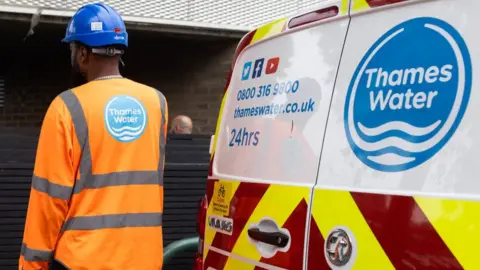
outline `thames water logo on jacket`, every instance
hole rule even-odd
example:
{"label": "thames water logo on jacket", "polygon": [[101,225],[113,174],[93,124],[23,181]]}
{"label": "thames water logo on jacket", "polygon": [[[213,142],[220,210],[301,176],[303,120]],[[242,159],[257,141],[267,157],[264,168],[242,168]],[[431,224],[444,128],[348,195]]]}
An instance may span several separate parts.
{"label": "thames water logo on jacket", "polygon": [[117,140],[123,142],[131,142],[139,138],[144,131],[147,123],[147,114],[144,106],[139,100],[133,97],[124,95],[120,95],[112,98],[106,103],[104,114],[105,124],[109,134]]}
{"label": "thames water logo on jacket", "polygon": [[467,46],[459,33],[449,24],[439,19],[423,17],[403,22],[386,33],[372,46],[362,59],[353,76],[347,93],[344,111],[346,135],[350,145],[357,157],[366,165],[377,170],[389,172],[403,171],[418,166],[436,154],[448,141],[459,126],[469,101],[472,81],[472,72],[471,61]]}

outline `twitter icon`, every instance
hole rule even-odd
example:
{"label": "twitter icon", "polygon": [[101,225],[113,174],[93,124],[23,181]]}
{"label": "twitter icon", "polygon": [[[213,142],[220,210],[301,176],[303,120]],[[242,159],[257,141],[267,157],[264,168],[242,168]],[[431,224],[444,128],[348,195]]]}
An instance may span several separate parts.
{"label": "twitter icon", "polygon": [[250,61],[251,62],[247,62],[244,64],[242,76],[242,81],[247,80],[249,79],[252,67],[252,62]]}

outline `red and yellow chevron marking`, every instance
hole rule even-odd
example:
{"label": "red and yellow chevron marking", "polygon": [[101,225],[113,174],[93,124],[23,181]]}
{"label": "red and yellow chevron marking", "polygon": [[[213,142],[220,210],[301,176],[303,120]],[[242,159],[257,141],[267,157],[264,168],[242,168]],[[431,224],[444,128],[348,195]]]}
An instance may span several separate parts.
{"label": "red and yellow chevron marking", "polygon": [[[311,236],[310,240],[311,244],[310,247],[315,246],[315,242],[323,242],[331,230],[337,226],[344,226],[348,228],[353,232],[359,247],[357,259],[355,263],[355,268],[362,269],[381,269],[383,270],[394,269],[383,249],[376,239],[367,222],[364,218],[360,210],[349,192],[316,189],[314,193],[314,198],[312,206],[312,217],[315,221],[322,235],[322,239],[316,239]],[[317,258],[321,257],[324,258],[324,246],[316,248],[311,252],[315,254]],[[375,266],[375,268],[370,267]]]}
{"label": "red and yellow chevron marking", "polygon": [[[351,230],[356,241],[357,255],[353,269],[477,269],[479,264],[476,258],[477,244],[480,239],[480,202],[433,198],[365,193],[317,189],[314,193],[308,255],[308,269],[329,269],[324,256],[324,241],[330,231],[337,226],[344,226]],[[210,238],[210,245],[236,256],[227,256],[210,251],[204,264],[219,269],[260,269],[262,268],[237,258],[242,257],[254,262],[258,262],[286,269],[302,269],[305,226],[306,218],[308,214],[309,188],[227,181],[236,187],[230,208],[233,213],[229,216],[235,220],[233,236],[218,234]],[[256,223],[264,216],[270,216],[293,235],[291,249],[286,253],[280,253],[269,259],[261,258],[253,245],[248,242],[247,231],[249,224]]]}
{"label": "red and yellow chevron marking", "polygon": [[416,203],[423,212],[426,217],[447,246],[464,269],[480,269],[480,263],[477,257],[478,245],[480,238],[480,202],[441,199],[421,197],[414,197]]}
{"label": "red and yellow chevron marking", "polygon": [[[298,255],[304,253],[304,239],[308,207],[307,203],[310,198],[310,187],[296,187],[281,185],[275,185],[230,181],[220,181],[229,189],[230,185],[235,191],[231,199],[229,217],[234,220],[232,235],[217,233],[207,228],[205,236],[205,244],[253,262],[259,262],[283,268],[294,269],[302,269],[303,263],[303,257]],[[248,240],[248,235],[247,231],[250,224],[257,224],[263,217],[269,217],[276,221],[278,225],[289,230],[292,237],[292,242],[288,252],[277,254],[273,259],[262,259],[255,247]],[[254,269],[255,265],[251,263],[246,266],[243,261],[222,255],[209,250],[205,257],[205,267],[212,267],[216,269]],[[214,181],[209,181],[208,186],[214,185]],[[210,206],[208,213],[213,213]]]}
{"label": "red and yellow chevron marking", "polygon": [[370,9],[370,5],[368,4],[367,0],[352,0],[353,2],[351,7],[351,11],[353,12],[357,12],[362,11],[368,9]]}
{"label": "red and yellow chevron marking", "polygon": [[403,196],[365,193],[315,189],[312,210],[313,221],[318,227],[320,234],[316,232],[315,226],[311,225],[309,251],[309,269],[322,269],[326,266],[318,262],[319,256],[323,255],[323,243],[329,232],[336,226],[345,226],[351,230],[356,241],[358,254],[353,268],[363,269],[478,269],[480,265],[474,256],[477,250],[476,246],[480,238],[480,202],[465,201],[424,197]]}
{"label": "red and yellow chevron marking", "polygon": [[291,235],[291,251],[287,253],[278,253],[275,257],[268,259],[262,258],[260,262],[288,269],[302,269],[303,263],[303,256],[298,255],[304,253],[304,246],[305,230],[300,228],[306,228],[306,220],[308,213],[308,206],[307,202],[304,197],[300,202],[295,209],[288,218],[282,227],[288,229]]}
{"label": "red and yellow chevron marking", "polygon": [[[310,191],[309,187],[295,187],[280,185],[270,185],[252,213],[248,219],[246,225],[253,223],[256,224],[264,217],[269,217],[276,221],[279,226],[289,230],[292,235],[291,239],[293,240],[295,236],[300,238],[294,239],[301,241],[292,242],[289,252],[276,255],[273,260],[261,260],[264,262],[277,266],[290,269],[301,269],[303,263],[303,259],[297,260],[293,259],[299,254],[303,254],[303,241],[305,233],[305,226],[307,211],[306,201],[309,201]],[[247,232],[248,226],[244,226],[241,234],[233,246],[232,253],[256,261],[260,261],[261,257],[254,245],[249,243]],[[238,269],[230,260],[225,264],[225,269]],[[246,186],[250,186],[249,190],[255,189],[258,184],[245,183]],[[288,219],[293,215],[301,218],[296,220]],[[240,207],[236,209],[240,210]]]}
{"label": "red and yellow chevron marking", "polygon": [[286,17],[279,19],[262,26],[257,29],[255,34],[252,39],[251,44],[255,43],[259,41],[270,37],[280,33],[284,31],[287,19]]}
{"label": "red and yellow chevron marking", "polygon": [[352,0],[351,11],[352,13],[359,12],[372,8],[396,3],[401,2],[408,1],[406,0]]}
{"label": "red and yellow chevron marking", "polygon": [[308,261],[307,270],[327,269],[325,270],[330,269],[329,265],[328,265],[324,256],[323,257],[324,251],[325,240],[321,233],[319,228],[313,218],[310,219],[310,226],[309,237],[310,239],[308,243]]}

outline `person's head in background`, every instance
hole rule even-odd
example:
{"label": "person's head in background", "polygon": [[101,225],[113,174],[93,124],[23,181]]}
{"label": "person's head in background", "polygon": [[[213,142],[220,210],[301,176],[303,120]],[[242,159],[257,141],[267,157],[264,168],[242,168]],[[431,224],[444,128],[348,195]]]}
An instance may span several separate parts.
{"label": "person's head in background", "polygon": [[192,121],[188,116],[182,115],[178,115],[173,119],[170,132],[173,134],[190,134],[192,133],[193,125]]}

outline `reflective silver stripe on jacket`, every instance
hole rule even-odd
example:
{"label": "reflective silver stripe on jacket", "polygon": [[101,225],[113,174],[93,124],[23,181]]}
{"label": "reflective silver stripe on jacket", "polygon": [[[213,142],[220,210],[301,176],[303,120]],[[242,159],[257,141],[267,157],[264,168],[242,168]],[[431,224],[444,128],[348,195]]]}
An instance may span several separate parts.
{"label": "reflective silver stripe on jacket", "polygon": [[75,217],[71,218],[65,222],[62,228],[62,232],[70,230],[92,230],[112,228],[139,227],[151,227],[162,226],[162,213],[135,213],[131,214],[115,214],[92,216],[85,216]]}
{"label": "reflective silver stripe on jacket", "polygon": [[48,179],[42,178],[35,175],[33,175],[32,180],[32,188],[40,192],[46,193],[47,194],[51,197],[65,200],[69,200],[71,196],[73,188],[71,187],[61,185],[50,182]]}
{"label": "reflective silver stripe on jacket", "polygon": [[[81,192],[84,188],[87,178],[92,175],[92,165],[88,126],[86,119],[85,114],[80,102],[77,97],[71,89],[60,94],[60,96],[69,110],[80,147],[81,147],[81,159],[79,168],[80,170],[80,180],[75,183],[74,188],[74,194]],[[95,179],[89,178],[93,180]]]}
{"label": "reflective silver stripe on jacket", "polygon": [[53,255],[53,251],[49,251],[33,249],[28,247],[26,243],[22,243],[21,250],[21,255],[23,255],[26,261],[33,262],[48,262],[52,259]]}

